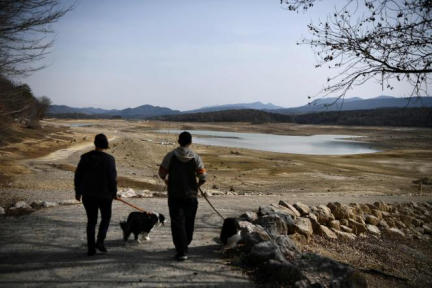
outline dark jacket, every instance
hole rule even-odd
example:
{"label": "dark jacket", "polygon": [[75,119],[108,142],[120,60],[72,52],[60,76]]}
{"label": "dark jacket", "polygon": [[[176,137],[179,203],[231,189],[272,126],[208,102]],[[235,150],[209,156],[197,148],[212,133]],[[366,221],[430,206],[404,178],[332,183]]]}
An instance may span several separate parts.
{"label": "dark jacket", "polygon": [[115,198],[117,191],[117,175],[114,157],[103,152],[93,150],[93,151],[83,154],[76,170],[74,180],[76,196],[82,195],[83,196],[89,196],[107,199],[111,199]]}

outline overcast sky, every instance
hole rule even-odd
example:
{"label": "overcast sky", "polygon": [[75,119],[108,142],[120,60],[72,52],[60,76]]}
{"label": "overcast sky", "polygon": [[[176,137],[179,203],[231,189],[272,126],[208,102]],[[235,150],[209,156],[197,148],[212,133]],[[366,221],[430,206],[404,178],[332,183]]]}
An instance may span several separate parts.
{"label": "overcast sky", "polygon": [[[313,19],[323,18],[333,10],[331,3],[339,2],[326,0],[317,3],[310,12],[298,14],[284,10],[279,0],[129,0],[125,1],[107,0],[80,0],[75,9],[53,26],[58,36],[54,51],[43,61],[50,66],[21,81],[30,85],[35,95],[50,97],[54,104],[76,107],[93,107],[113,109],[120,109],[147,104],[181,110],[188,110],[206,106],[260,101],[286,107],[294,107],[308,104],[307,95],[316,95],[325,83],[330,71],[324,68],[314,68],[315,58],[311,47],[295,44],[304,36],[308,36],[306,25]],[[348,97],[372,98],[381,95],[403,96],[411,94],[410,86],[403,84],[396,85],[394,90],[381,90],[381,85],[372,82],[348,92]],[[65,5],[74,1],[64,0]]]}

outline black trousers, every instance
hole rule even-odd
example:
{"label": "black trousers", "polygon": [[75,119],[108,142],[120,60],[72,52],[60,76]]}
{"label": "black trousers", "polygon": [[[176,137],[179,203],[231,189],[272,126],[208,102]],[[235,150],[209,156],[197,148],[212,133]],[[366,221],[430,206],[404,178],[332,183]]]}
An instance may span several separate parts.
{"label": "black trousers", "polygon": [[87,234],[87,242],[89,250],[94,250],[96,242],[95,237],[96,228],[98,217],[98,209],[101,213],[101,220],[97,237],[97,243],[103,243],[106,237],[109,226],[112,213],[112,199],[106,199],[94,197],[87,196],[83,196],[82,201],[86,211],[87,217],[87,228],[86,232]]}
{"label": "black trousers", "polygon": [[169,210],[171,221],[171,228],[173,240],[177,253],[188,253],[188,246],[191,242],[193,238],[194,227],[196,214],[198,206],[198,202],[196,198],[189,198],[185,199],[177,198],[169,198],[168,201]]}

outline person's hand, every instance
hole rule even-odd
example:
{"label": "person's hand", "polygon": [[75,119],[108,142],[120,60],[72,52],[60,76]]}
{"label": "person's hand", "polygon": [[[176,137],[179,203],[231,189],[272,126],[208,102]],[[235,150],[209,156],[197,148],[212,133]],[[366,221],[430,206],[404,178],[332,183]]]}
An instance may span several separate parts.
{"label": "person's hand", "polygon": [[76,201],[81,202],[81,195],[76,195],[75,197]]}
{"label": "person's hand", "polygon": [[199,188],[206,182],[198,182],[198,186]]}
{"label": "person's hand", "polygon": [[115,194],[113,198],[115,200],[117,200],[121,198],[121,196],[117,194]]}

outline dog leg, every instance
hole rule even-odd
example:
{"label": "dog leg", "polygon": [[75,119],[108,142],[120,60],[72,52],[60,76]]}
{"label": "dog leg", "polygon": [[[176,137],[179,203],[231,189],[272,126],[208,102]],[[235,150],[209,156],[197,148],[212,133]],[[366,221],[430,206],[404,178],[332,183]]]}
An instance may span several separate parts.
{"label": "dog leg", "polygon": [[148,237],[149,233],[145,233],[145,231],[142,235],[142,238],[140,238],[147,241],[151,240],[150,239],[149,235]]}

